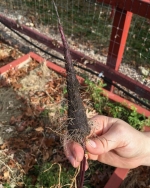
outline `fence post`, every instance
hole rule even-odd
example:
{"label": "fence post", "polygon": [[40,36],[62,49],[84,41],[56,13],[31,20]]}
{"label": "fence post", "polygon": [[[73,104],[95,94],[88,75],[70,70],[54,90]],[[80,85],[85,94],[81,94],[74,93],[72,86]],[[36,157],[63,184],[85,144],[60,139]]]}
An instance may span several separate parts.
{"label": "fence post", "polygon": [[[132,13],[128,11],[124,10],[121,9],[116,7],[116,9],[113,22],[112,30],[109,47],[107,61],[106,65],[115,70],[118,71],[120,64],[122,60],[123,55],[129,30],[132,17]],[[113,92],[113,86],[109,85],[106,87]]]}

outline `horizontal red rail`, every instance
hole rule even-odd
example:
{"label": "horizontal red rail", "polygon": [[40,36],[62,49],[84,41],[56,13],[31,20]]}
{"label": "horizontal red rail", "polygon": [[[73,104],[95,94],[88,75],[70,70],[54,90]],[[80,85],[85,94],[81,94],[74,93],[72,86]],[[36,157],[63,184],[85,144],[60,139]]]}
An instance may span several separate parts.
{"label": "horizontal red rail", "polygon": [[[104,89],[103,90],[103,94],[111,100],[116,102],[120,103],[130,109],[133,107],[135,107],[136,108],[138,113],[145,115],[147,117],[149,117],[150,115],[150,111],[147,110],[134,103],[131,102],[115,94]],[[47,61],[47,66],[56,72],[64,76],[66,76],[66,70],[63,68],[51,62]],[[31,53],[30,51],[29,56],[32,58],[38,61],[39,62],[43,61],[45,60],[36,54],[32,52]],[[84,80],[82,77],[78,76],[77,77],[78,79],[81,84],[85,81]]]}
{"label": "horizontal red rail", "polygon": [[120,8],[120,9],[128,11],[143,17],[150,19],[150,0],[98,0],[96,1],[100,2],[114,6]]}
{"label": "horizontal red rail", "polygon": [[[88,63],[85,65],[88,67],[94,70],[94,71],[101,72],[103,71],[105,76],[114,81],[124,86],[138,94],[142,97],[147,99],[150,100],[150,88],[147,87],[143,85],[137,81],[135,81],[132,79],[122,74],[95,60],[94,60],[87,56],[79,52],[70,49],[71,53],[73,59],[78,62],[83,63],[86,61],[84,60],[88,60]],[[29,28],[25,26],[18,27],[16,23],[16,22],[11,19],[7,18],[1,14],[0,15],[0,21],[10,27],[38,41],[39,42],[44,44],[50,48],[59,52],[63,54],[64,52],[63,45],[58,43],[57,45],[54,44],[54,40],[42,34],[35,30]]]}
{"label": "horizontal red rail", "polygon": [[[115,94],[104,89],[103,90],[103,95],[104,95],[110,99],[111,100],[120,103],[130,109],[133,107],[135,107],[136,108],[138,113],[145,115],[147,117],[149,117],[150,115],[150,111],[147,110],[134,103],[131,102]],[[18,59],[13,61],[13,62],[0,68],[0,74],[2,74],[7,71],[11,69],[12,68],[17,68],[18,66],[23,64],[24,63],[28,63],[31,58],[36,60],[37,62],[41,62],[41,63],[45,61],[43,58],[36,54],[32,52],[29,52],[31,53],[25,55]],[[63,68],[51,62],[47,61],[47,65],[49,68],[62,75],[62,76],[66,76],[66,70]],[[78,76],[77,77],[78,79],[81,84],[84,83],[84,79],[82,77]]]}
{"label": "horizontal red rail", "polygon": [[116,168],[112,175],[108,181],[104,188],[113,188],[111,187],[115,188],[119,188],[122,182],[126,177],[129,171],[129,169]]}

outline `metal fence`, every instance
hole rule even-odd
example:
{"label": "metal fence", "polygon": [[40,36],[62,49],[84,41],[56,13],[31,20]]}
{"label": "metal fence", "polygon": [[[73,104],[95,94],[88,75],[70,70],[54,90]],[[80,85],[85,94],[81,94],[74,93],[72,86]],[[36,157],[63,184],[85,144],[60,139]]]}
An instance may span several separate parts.
{"label": "metal fence", "polygon": [[[72,41],[70,42],[73,47],[77,45],[76,47],[79,51],[84,49],[79,47],[82,45],[86,45],[87,51],[92,49],[104,56],[107,56],[108,49],[110,36],[112,25],[111,11],[111,7],[93,1],[77,0],[78,1],[73,0],[69,1],[70,0],[56,0],[56,2],[60,16],[65,32]],[[8,17],[17,20],[18,24],[23,24],[33,28],[33,29],[37,29],[44,34],[49,35],[60,41],[57,25],[57,21],[56,14],[52,1],[46,0],[36,0],[32,1],[28,0],[9,0],[1,2],[1,12]],[[76,44],[72,44],[75,42]]]}
{"label": "metal fence", "polygon": [[[65,32],[69,37],[77,42],[78,50],[84,50],[79,48],[81,44],[87,46],[87,50],[93,49],[94,53],[98,53],[102,56],[107,56],[112,26],[113,17],[115,12],[115,8],[102,2],[101,3],[95,0],[59,0],[55,0],[58,7],[58,9]],[[49,0],[7,0],[3,1],[1,0],[1,11],[5,15],[18,21],[18,23],[26,25],[30,27],[37,28],[42,32],[58,39],[58,37],[54,36],[58,34],[57,22],[56,13],[53,5],[53,1]],[[150,59],[150,20],[146,18],[141,17],[137,15],[134,15],[131,24],[128,37],[124,55],[123,60],[124,62],[149,63]],[[121,10],[123,15],[123,10]]]}
{"label": "metal fence", "polygon": [[[150,0],[139,0],[135,1],[123,0],[118,1],[114,0],[55,0],[62,23],[70,45],[73,50],[81,52],[86,56],[90,56],[91,58],[99,61],[114,69],[118,70],[121,62],[132,64],[132,63],[138,66],[145,63],[149,66],[150,62]],[[46,48],[47,51],[52,49],[62,53],[62,48],[58,46],[55,48],[56,43],[61,42],[60,35],[58,31],[56,14],[52,0],[0,0],[1,5],[0,9],[1,15],[0,21],[11,23],[10,27],[20,31],[21,35],[24,33],[26,38],[32,42],[40,46],[43,41],[50,48]],[[146,93],[150,91],[143,86],[131,80],[130,81],[133,84],[129,84],[129,79],[125,79],[123,75],[115,72],[109,71],[108,67],[104,67],[99,64],[100,68],[98,69],[96,65],[90,65],[90,61],[87,66],[94,68],[94,70],[105,70],[106,76],[112,80],[116,81],[134,91],[138,93],[144,93],[149,98]],[[14,23],[5,21],[2,16],[13,19],[17,22],[17,28]],[[37,30],[40,34],[44,34],[45,38],[40,40],[39,37],[35,37]],[[53,38],[52,44],[49,45],[49,40],[45,37],[49,37]],[[14,32],[9,32],[10,37],[15,38]],[[84,64],[84,56],[77,59],[77,61],[81,60]],[[0,29],[5,31],[5,27],[1,24]],[[25,26],[31,29],[19,29]],[[28,31],[30,33],[30,37],[26,36]],[[73,58],[76,56],[73,51]],[[35,31],[35,32],[31,34],[31,30]],[[38,39],[38,44],[34,39]],[[129,10],[130,14],[126,14]],[[131,15],[132,12],[136,14]],[[117,61],[118,65],[116,66]]]}

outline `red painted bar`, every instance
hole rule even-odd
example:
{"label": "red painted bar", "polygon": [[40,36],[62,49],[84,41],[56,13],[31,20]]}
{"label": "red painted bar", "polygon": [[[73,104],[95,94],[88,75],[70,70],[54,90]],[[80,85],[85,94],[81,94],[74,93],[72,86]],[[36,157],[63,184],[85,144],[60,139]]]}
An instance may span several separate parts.
{"label": "red painted bar", "polygon": [[[146,117],[150,117],[150,111],[145,109],[144,108],[140,106],[125,99],[115,94],[104,89],[103,90],[103,95],[104,95],[110,99],[110,100],[120,103],[130,109],[133,107],[135,107],[138,113],[145,115]],[[144,109],[144,111],[142,110]]]}
{"label": "red painted bar", "polygon": [[149,132],[150,132],[150,127],[148,126],[144,126],[142,131]]}
{"label": "red painted bar", "polygon": [[107,4],[112,5],[121,9],[124,10],[131,12],[134,14],[136,14],[143,17],[150,19],[150,0],[98,0],[96,1],[101,2]]}
{"label": "red painted bar", "polygon": [[112,4],[111,9],[110,19],[113,19],[115,12],[115,6],[113,5]]}
{"label": "red painted bar", "polygon": [[2,74],[7,71],[12,70],[10,69],[15,68],[19,66],[21,61],[23,63],[21,64],[26,63],[30,61],[30,55],[28,54],[26,55],[25,55],[21,57],[18,59],[17,59],[10,63],[0,68],[0,74]]}
{"label": "red painted bar", "polygon": [[[113,101],[118,102],[130,109],[130,108],[134,107],[136,108],[138,113],[145,115],[147,117],[149,117],[150,115],[150,111],[147,110],[137,105],[136,104],[129,101],[115,94],[104,89],[103,90],[103,95],[104,95],[109,98],[109,99]],[[16,68],[21,64],[28,62],[30,59],[31,58],[35,59],[37,62],[41,63],[45,62],[45,59],[36,54],[32,52],[28,53],[30,54],[25,55],[18,59],[1,68],[0,67],[0,72],[1,74],[11,69],[16,67]],[[49,68],[62,75],[62,76],[66,76],[66,70],[63,68],[49,61],[46,61]],[[78,79],[81,84],[83,84],[84,83],[84,79],[82,77],[78,76],[77,77]]]}
{"label": "red painted bar", "polygon": [[[63,68],[49,61],[47,61],[47,66],[51,69],[65,77],[66,77],[66,70]],[[30,57],[38,61],[39,62],[44,62],[45,60],[43,58],[36,54],[32,52],[30,52],[29,55]],[[77,77],[78,80],[81,84],[84,83],[84,79],[82,77],[78,76]]]}
{"label": "red painted bar", "polygon": [[[17,68],[18,67],[22,64],[25,64],[29,62],[31,58],[36,60],[37,62],[41,63],[45,62],[45,59],[36,54],[32,52],[29,52],[31,53],[25,55],[18,59],[0,68],[0,74],[2,74],[7,71],[13,68]],[[138,113],[145,115],[147,117],[149,117],[150,115],[150,111],[147,110],[140,106],[125,99],[115,94],[104,89],[103,90],[103,95],[104,95],[109,98],[109,99],[113,101],[118,102],[130,109],[131,107],[135,107],[136,108]],[[46,61],[49,68],[62,75],[62,76],[66,76],[66,70],[63,68],[49,61]],[[84,79],[82,77],[78,76],[77,77],[78,79],[81,84],[85,83],[84,82]]]}
{"label": "red painted bar", "polygon": [[[118,102],[130,109],[133,107],[135,107],[136,108],[138,113],[145,115],[147,117],[149,117],[150,115],[150,111],[147,110],[134,103],[130,102],[127,100],[115,94],[104,89],[103,90],[103,95],[104,95],[109,98],[109,99],[113,101]],[[47,66],[56,72],[62,75],[62,76],[66,76],[66,70],[63,68],[51,62],[47,61]],[[44,62],[45,60],[38,55],[32,52],[30,52],[29,54],[29,58],[30,57],[38,61],[39,62]],[[78,81],[79,79],[80,84],[84,83],[84,79],[82,77],[78,76],[77,75]]]}
{"label": "red painted bar", "polygon": [[120,64],[122,60],[123,52],[124,54],[124,49],[125,47],[128,34],[132,17],[132,13],[125,11],[125,10],[123,11],[118,8],[117,7],[114,18],[112,31],[110,41],[108,54],[107,63],[106,65],[118,71]]}
{"label": "red painted bar", "polygon": [[[132,79],[118,72],[99,62],[90,58],[91,57],[86,56],[83,54],[74,50],[70,49],[73,60],[78,61],[76,62],[84,63],[87,59],[89,63],[86,64],[87,67],[93,69],[94,71],[101,72],[103,71],[105,76],[114,81],[126,87],[132,91],[136,92],[138,94],[142,97],[147,99],[150,100],[150,94],[149,96],[150,90],[150,88],[146,87],[146,86],[141,84],[137,81],[135,81]],[[1,14],[0,15],[0,21],[1,21],[10,27],[20,32],[25,34],[30,37],[44,44],[50,48],[51,48],[61,53],[63,53],[63,47],[61,44],[55,45],[53,43],[53,39],[49,38],[50,37],[45,36],[37,31],[29,28],[25,26],[19,27],[18,28],[16,22],[11,19],[7,18]]]}
{"label": "red painted bar", "polygon": [[[113,22],[112,32],[111,34],[109,47],[107,61],[106,65],[115,70],[118,71],[119,68],[122,61],[122,59],[125,47],[128,34],[129,28],[130,28],[130,24],[132,19],[132,13],[125,10],[122,10],[118,8],[116,8],[115,14]],[[108,85],[107,88],[109,90],[112,92],[113,92],[114,86]]]}
{"label": "red painted bar", "polygon": [[125,179],[129,171],[129,169],[116,168],[116,169],[105,186],[104,188],[119,188],[119,187],[124,179]]}

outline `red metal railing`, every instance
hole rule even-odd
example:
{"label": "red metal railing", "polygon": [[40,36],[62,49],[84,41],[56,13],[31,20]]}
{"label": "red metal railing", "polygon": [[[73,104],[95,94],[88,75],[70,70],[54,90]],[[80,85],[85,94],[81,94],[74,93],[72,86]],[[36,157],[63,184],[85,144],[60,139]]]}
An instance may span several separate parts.
{"label": "red metal railing", "polygon": [[[126,42],[131,21],[132,17],[132,14],[136,14],[143,17],[150,19],[150,0],[104,0],[97,0],[100,2],[111,5],[111,6],[116,7],[116,11],[114,17],[112,31],[111,35],[109,48],[107,60],[107,66],[108,66],[117,71],[118,71],[120,64],[122,61],[122,59]],[[113,87],[109,88],[112,92],[113,91]],[[131,83],[132,82],[127,83],[130,85]],[[136,90],[134,91],[138,93],[138,91]],[[130,88],[130,87],[131,86],[127,87]]]}
{"label": "red metal railing", "polygon": [[[150,88],[149,88],[142,84],[118,72],[118,69],[122,60],[122,58],[130,25],[130,24],[132,17],[132,13],[137,14],[146,18],[150,19],[150,0],[99,0],[97,1],[102,2],[111,5],[111,6],[116,8],[116,12],[115,12],[113,24],[111,37],[110,40],[109,51],[107,61],[107,65],[105,65],[99,62],[94,60],[87,56],[71,49],[71,52],[72,58],[78,62],[83,63],[87,60],[90,62],[85,65],[95,71],[99,72],[103,71],[106,77],[107,77],[111,80],[116,82],[140,95],[140,96],[149,100],[150,100]],[[53,43],[53,39],[50,38],[36,31],[25,26],[18,27],[17,23],[13,20],[6,17],[1,14],[0,15],[0,20],[1,22],[18,31],[25,34],[34,39],[59,52],[63,54],[63,47],[61,44],[55,45]]]}
{"label": "red metal railing", "polygon": [[[89,63],[86,64],[87,67],[99,72],[103,71],[105,74],[105,76],[114,81],[128,88],[132,91],[136,92],[138,94],[142,97],[147,99],[150,100],[150,94],[149,96],[150,90],[150,88],[147,87],[143,85],[137,81],[135,81],[132,79],[116,71],[108,66],[105,65],[99,62],[94,60],[87,56],[71,49],[71,54],[73,59],[77,61],[77,62],[84,63],[85,60],[88,60]],[[7,18],[4,16],[0,14],[0,20],[3,24],[4,23],[13,29],[14,29],[38,41],[39,42],[44,44],[50,48],[51,48],[63,54],[63,47],[61,44],[55,45],[53,43],[53,39],[50,38],[42,34],[35,30],[29,28],[25,26],[18,27],[17,23],[14,20]],[[93,64],[91,63],[92,61],[93,63]]]}
{"label": "red metal railing", "polygon": [[122,10],[124,10],[134,13],[132,14],[136,14],[143,17],[150,19],[150,0],[97,0],[98,2],[102,2],[109,5],[112,5]]}

